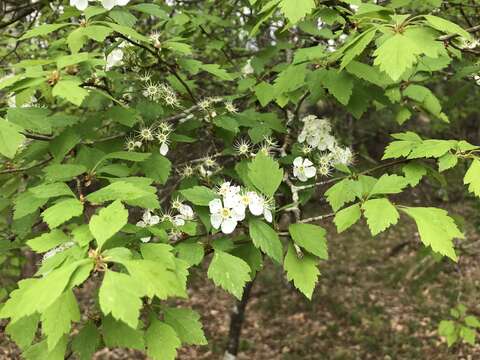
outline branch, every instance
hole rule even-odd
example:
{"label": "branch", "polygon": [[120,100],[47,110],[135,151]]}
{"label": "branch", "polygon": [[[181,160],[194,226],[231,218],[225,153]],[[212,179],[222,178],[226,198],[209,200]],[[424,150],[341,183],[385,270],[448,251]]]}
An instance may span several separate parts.
{"label": "branch", "polygon": [[[459,36],[461,36],[457,34],[451,34],[447,35],[444,35],[437,38],[438,41],[449,41]],[[479,31],[480,31],[480,25],[477,25],[464,30],[468,32],[469,33],[473,33]]]}
{"label": "branch", "polygon": [[49,162],[53,159],[53,156],[50,156],[49,158],[38,163],[34,165],[27,167],[20,168],[14,169],[1,170],[0,173],[0,175],[7,174],[17,173],[31,170],[32,169],[39,167]]}

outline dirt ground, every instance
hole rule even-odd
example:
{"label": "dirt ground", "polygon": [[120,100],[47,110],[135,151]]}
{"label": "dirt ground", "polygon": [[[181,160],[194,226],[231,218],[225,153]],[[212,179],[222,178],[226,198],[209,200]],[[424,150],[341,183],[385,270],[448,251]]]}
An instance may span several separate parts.
{"label": "dirt ground", "polygon": [[[268,263],[256,280],[247,310],[238,359],[307,360],[427,359],[431,360],[480,359],[480,346],[460,345],[448,348],[436,331],[439,321],[448,317],[449,308],[461,301],[480,314],[480,307],[478,303],[480,273],[478,232],[476,228],[477,211],[460,203],[447,206],[452,214],[459,213],[470,220],[466,239],[462,244],[466,251],[457,265],[446,259],[436,263],[431,256],[426,256],[413,223],[403,217],[400,224],[372,239],[364,222],[339,236],[329,222],[320,224],[328,229],[330,260],[320,265],[322,274],[311,302],[298,293],[286,280],[280,269]],[[190,279],[190,298],[181,304],[191,306],[201,314],[205,332],[209,342],[207,346],[182,348],[178,358],[182,360],[221,359],[228,331],[230,311],[234,303],[230,295],[217,288],[206,278],[206,267],[195,270]],[[108,349],[97,353],[94,359],[145,359],[144,355],[120,349]],[[1,359],[18,359],[14,346],[0,333],[0,349]]]}

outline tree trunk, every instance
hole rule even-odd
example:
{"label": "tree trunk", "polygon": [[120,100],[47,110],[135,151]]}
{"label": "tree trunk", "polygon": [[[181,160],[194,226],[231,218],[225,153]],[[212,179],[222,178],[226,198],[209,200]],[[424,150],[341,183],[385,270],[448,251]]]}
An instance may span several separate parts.
{"label": "tree trunk", "polygon": [[227,345],[223,360],[235,360],[237,356],[239,347],[240,339],[241,332],[245,316],[245,311],[251,292],[253,286],[254,280],[246,284],[241,301],[236,301],[236,303],[230,317],[230,326]]}

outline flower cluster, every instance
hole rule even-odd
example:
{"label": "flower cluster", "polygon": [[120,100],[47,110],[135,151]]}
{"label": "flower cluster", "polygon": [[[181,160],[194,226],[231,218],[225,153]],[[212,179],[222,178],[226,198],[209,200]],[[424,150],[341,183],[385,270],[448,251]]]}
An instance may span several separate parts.
{"label": "flower cluster", "polygon": [[142,127],[138,130],[137,135],[133,137],[127,138],[126,142],[125,147],[128,151],[134,151],[138,148],[141,148],[142,146],[152,142],[157,141],[160,146],[159,149],[160,154],[164,156],[168,153],[169,149],[169,144],[170,142],[169,137],[173,129],[171,125],[166,122],[161,122],[150,126],[146,126]]}
{"label": "flower cluster", "polygon": [[233,232],[239,222],[245,219],[246,215],[247,208],[253,216],[258,216],[263,215],[266,221],[271,222],[273,219],[271,202],[267,200],[261,195],[253,191],[242,190],[240,186],[233,185],[229,182],[225,182],[219,186],[217,193],[222,197],[213,200],[209,202],[210,216],[210,220],[213,228],[221,230],[224,234],[229,234]]}
{"label": "flower cluster", "polygon": [[[151,226],[157,225],[161,222],[169,222],[175,227],[169,231],[169,239],[174,241],[178,239],[182,235],[182,231],[177,228],[183,226],[184,226],[186,222],[194,219],[195,215],[191,206],[185,204],[178,198],[173,200],[171,205],[172,209],[170,211],[166,212],[160,216],[153,214],[150,210],[146,210],[143,215],[141,220],[136,223],[136,226],[144,228]],[[148,236],[149,237],[142,237],[141,241],[146,243],[150,241],[152,237]],[[178,214],[177,214],[173,211],[178,211]]]}
{"label": "flower cluster", "polygon": [[[304,144],[302,149],[303,155],[313,155],[314,163],[311,160],[300,157],[295,158],[293,165],[293,173],[296,178],[303,182],[316,176],[317,172],[323,176],[327,176],[331,173],[331,168],[340,164],[347,166],[351,164],[353,160],[353,155],[351,149],[347,147],[343,148],[338,145],[335,137],[331,134],[332,128],[330,122],[326,119],[320,119],[313,115],[308,115],[302,119],[304,125],[297,139],[299,143]],[[316,168],[314,162],[318,165]]]}
{"label": "flower cluster", "polygon": [[[102,5],[105,9],[110,10],[115,6],[124,6],[128,4],[130,0],[100,0],[100,1]],[[82,11],[86,9],[88,6],[89,0],[70,0],[70,6],[75,6],[78,10]]]}
{"label": "flower cluster", "polygon": [[167,105],[173,107],[179,107],[180,104],[176,93],[169,85],[164,83],[160,83],[152,81],[150,73],[146,73],[140,77],[140,80],[144,82],[144,87],[142,92],[143,96],[147,98],[152,101],[163,101]]}

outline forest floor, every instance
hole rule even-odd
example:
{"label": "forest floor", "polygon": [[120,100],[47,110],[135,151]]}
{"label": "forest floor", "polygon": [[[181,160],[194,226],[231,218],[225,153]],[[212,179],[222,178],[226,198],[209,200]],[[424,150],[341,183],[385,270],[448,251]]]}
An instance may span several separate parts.
{"label": "forest floor", "polygon": [[[480,314],[479,296],[480,290],[480,242],[477,228],[474,224],[479,218],[477,211],[462,203],[445,205],[452,214],[459,214],[470,220],[463,245],[468,253],[461,255],[458,265],[448,260],[436,262],[420,243],[414,222],[401,218],[401,224],[393,227],[379,236],[372,238],[364,222],[339,235],[329,221],[320,224],[327,229],[330,259],[320,265],[321,274],[313,299],[309,301],[289,284],[278,267],[268,263],[256,279],[246,313],[245,325],[242,333],[239,360],[297,360],[324,359],[328,360],[405,359],[451,360],[456,359],[473,360],[480,359],[480,345],[473,346],[462,344],[449,348],[437,333],[438,321],[448,318],[450,308],[461,302]],[[179,360],[221,359],[228,333],[230,311],[234,304],[232,297],[214,286],[206,276],[206,266],[193,271],[190,281],[189,300],[178,303],[190,306],[200,313],[209,345],[200,347],[184,347],[179,354]],[[99,351],[95,356],[95,360],[118,359],[146,359],[143,355],[129,351],[115,349]],[[13,346],[0,334],[0,353],[10,353],[4,359],[17,359]]]}

